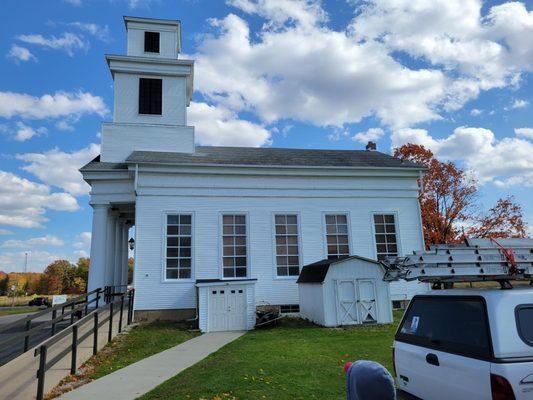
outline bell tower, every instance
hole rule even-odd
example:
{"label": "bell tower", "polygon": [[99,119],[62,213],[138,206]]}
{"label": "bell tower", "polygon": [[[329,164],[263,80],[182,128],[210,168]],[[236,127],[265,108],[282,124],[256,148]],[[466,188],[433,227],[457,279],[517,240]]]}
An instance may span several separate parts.
{"label": "bell tower", "polygon": [[105,55],[114,81],[114,108],[113,121],[102,123],[102,137],[101,162],[123,162],[134,151],[150,151],[194,153],[194,128],[187,125],[187,108],[191,101],[193,89],[194,61],[179,59],[181,48],[180,21],[130,17],[124,17],[127,34],[127,55]]}

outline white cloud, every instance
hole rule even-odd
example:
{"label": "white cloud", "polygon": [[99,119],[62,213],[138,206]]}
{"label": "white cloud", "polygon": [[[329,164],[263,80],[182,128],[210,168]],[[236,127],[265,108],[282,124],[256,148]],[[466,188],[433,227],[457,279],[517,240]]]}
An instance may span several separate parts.
{"label": "white cloud", "polygon": [[88,33],[96,38],[105,42],[109,41],[110,37],[110,31],[108,25],[101,26],[95,23],[73,22],[67,25],[75,27],[83,31]]}
{"label": "white cloud", "polygon": [[35,129],[19,121],[16,123],[17,127],[17,130],[14,137],[16,141],[25,141],[30,139],[35,136],[43,135],[47,133],[47,129],[44,127],[40,127]]}
{"label": "white cloud", "polygon": [[27,48],[23,47],[13,44],[9,52],[6,56],[7,58],[11,58],[17,63],[31,61],[37,61],[37,59]]}
{"label": "white cloud", "polygon": [[79,91],[75,93],[63,92],[57,92],[53,95],[47,94],[37,97],[22,93],[6,92],[0,92],[0,117],[7,118],[18,117],[30,119],[35,119],[58,118],[68,116],[73,116],[78,117],[85,114],[96,114],[102,117],[109,113],[102,98],[83,91]]}
{"label": "white cloud", "polygon": [[[57,260],[69,258],[65,254],[57,253],[53,253],[46,251],[30,251],[28,254],[28,261],[27,272],[42,272],[48,265]],[[17,252],[0,252],[0,270],[7,272],[22,272],[24,269],[26,251],[19,251]]]}
{"label": "white cloud", "polygon": [[[533,13],[528,13],[522,3],[507,3],[489,9],[483,16],[481,0],[372,0],[354,5],[356,17],[346,27],[335,30],[328,26],[328,17],[318,1],[258,0],[232,0],[228,3],[246,14],[256,14],[265,22],[256,32],[251,33],[248,21],[232,13],[223,18],[210,20],[214,32],[200,37],[197,53],[190,56],[196,60],[196,87],[210,102],[236,112],[245,111],[255,113],[263,122],[270,123],[290,118],[322,126],[355,123],[366,117],[375,116],[383,123],[396,129],[443,118],[445,113],[459,109],[467,102],[486,90],[519,85],[521,73],[533,70],[533,43],[522,39],[533,35]],[[411,68],[399,53],[421,61],[417,68]]]}
{"label": "white cloud", "polygon": [[[446,94],[446,77],[441,71],[425,69],[410,70],[393,59],[378,42],[359,43],[346,31],[334,31],[320,25],[322,11],[318,6],[308,7],[308,3],[279,1],[272,11],[270,2],[234,2],[246,11],[257,12],[269,19],[257,36],[251,39],[247,22],[234,14],[210,21],[217,34],[204,36],[199,44],[197,53],[190,56],[195,59],[196,88],[208,99],[231,110],[255,112],[267,124],[288,117],[322,126],[355,123],[367,116],[376,115],[385,123],[400,126],[441,118],[434,109]],[[284,20],[289,22],[285,28],[278,27]]]}
{"label": "white cloud", "polygon": [[60,120],[55,124],[56,128],[62,131],[67,131],[71,132],[74,131],[74,127],[68,122],[65,120]]}
{"label": "white cloud", "polygon": [[0,170],[0,226],[14,226],[28,228],[42,227],[42,223],[46,222],[47,218],[44,215],[47,209],[61,211],[74,211],[79,208],[76,200],[71,194],[60,192],[52,193],[49,186],[31,181],[9,172]]}
{"label": "white cloud", "polygon": [[215,106],[200,102],[192,102],[188,110],[188,119],[191,124],[195,126],[195,134],[197,142],[203,145],[226,145],[258,147],[267,144],[271,144],[271,135],[269,131],[261,126],[246,120],[242,120],[233,112],[221,106]]}
{"label": "white cloud", "polygon": [[502,139],[497,139],[492,131],[483,128],[467,127],[458,127],[447,137],[440,139],[434,138],[424,129],[411,129],[407,128],[396,131],[391,135],[392,148],[397,147],[406,143],[420,144],[432,150],[437,157],[443,159],[463,162],[468,170],[478,179],[481,184],[491,182],[500,187],[508,187],[516,185],[533,186],[533,142],[515,137],[506,137]]}
{"label": "white cloud", "polygon": [[65,2],[72,5],[76,6],[80,6],[82,5],[82,1],[80,0],[62,0]]}
{"label": "white cloud", "polygon": [[80,50],[87,51],[89,47],[89,43],[85,41],[83,36],[65,31],[60,37],[53,36],[46,38],[39,34],[19,35],[17,39],[25,43],[52,49],[65,51],[71,58],[76,50]]}
{"label": "white cloud", "polygon": [[370,141],[376,141],[384,135],[384,131],[380,128],[371,128],[364,132],[360,132],[355,135],[354,135],[352,139],[361,143],[365,144],[369,142]]}
{"label": "white cloud", "polygon": [[85,232],[81,232],[80,234],[76,235],[76,240],[73,245],[74,248],[79,249],[89,249],[91,245],[91,241],[92,233],[87,231]]}
{"label": "white cloud", "polygon": [[530,139],[533,139],[533,128],[529,128],[523,127],[525,128],[515,128],[515,130],[514,130],[516,135],[519,136]]}
{"label": "white cloud", "polygon": [[32,238],[25,240],[13,240],[15,239],[8,240],[2,243],[1,247],[6,248],[25,248],[29,249],[38,246],[47,246],[60,247],[64,245],[63,241],[57,237],[52,235],[47,235],[45,236]]}
{"label": "white cloud", "polygon": [[478,116],[482,114],[484,110],[476,109],[475,108],[470,111],[470,115],[474,116]]}
{"label": "white cloud", "polygon": [[528,101],[520,99],[518,99],[514,101],[510,108],[515,109],[525,108],[529,105]]}
{"label": "white cloud", "polygon": [[57,187],[72,195],[77,196],[88,194],[89,190],[88,184],[83,181],[81,174],[78,169],[98,155],[100,151],[100,146],[96,144],[90,144],[89,146],[73,153],[63,152],[56,148],[43,153],[29,153],[19,154],[15,157],[30,164],[22,167],[22,169],[36,176],[45,184]]}
{"label": "white cloud", "polygon": [[12,235],[13,233],[12,231],[5,229],[0,229],[0,235]]}

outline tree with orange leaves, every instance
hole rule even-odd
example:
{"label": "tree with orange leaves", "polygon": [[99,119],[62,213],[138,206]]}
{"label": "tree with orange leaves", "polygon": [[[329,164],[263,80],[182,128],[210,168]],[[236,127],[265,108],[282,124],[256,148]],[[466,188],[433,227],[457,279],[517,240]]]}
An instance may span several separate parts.
{"label": "tree with orange leaves", "polygon": [[498,200],[495,206],[490,209],[486,215],[481,215],[474,218],[475,224],[466,232],[470,236],[486,238],[500,238],[513,237],[522,238],[527,236],[526,225],[523,218],[522,209],[520,205],[515,203],[513,196],[508,196],[507,198]]}
{"label": "tree with orange leaves", "polygon": [[526,225],[523,219],[520,206],[514,202],[512,197],[498,200],[497,204],[485,215],[476,215],[477,182],[464,171],[452,162],[443,162],[436,159],[431,151],[423,146],[414,144],[407,144],[395,149],[394,156],[414,162],[424,166],[428,169],[419,183],[419,200],[422,216],[425,244],[454,243],[461,241],[464,237],[461,227],[471,225],[467,235],[479,237],[525,237]]}

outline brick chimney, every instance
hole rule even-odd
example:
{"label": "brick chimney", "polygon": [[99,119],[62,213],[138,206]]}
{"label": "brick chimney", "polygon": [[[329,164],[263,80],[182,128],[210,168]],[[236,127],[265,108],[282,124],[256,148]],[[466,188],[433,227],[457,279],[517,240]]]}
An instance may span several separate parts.
{"label": "brick chimney", "polygon": [[376,151],[377,149],[376,143],[372,141],[369,141],[366,146],[365,149],[368,151]]}

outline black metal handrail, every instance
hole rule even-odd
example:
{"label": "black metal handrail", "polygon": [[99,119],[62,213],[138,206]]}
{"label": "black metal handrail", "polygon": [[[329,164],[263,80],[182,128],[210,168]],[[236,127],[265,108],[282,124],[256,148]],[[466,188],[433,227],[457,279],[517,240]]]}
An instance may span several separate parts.
{"label": "black metal handrail", "polygon": [[[122,323],[125,300],[127,299],[127,325],[131,325],[133,313],[134,289],[132,289],[127,292],[122,294],[118,300],[112,301],[100,308],[96,308],[82,318],[51,338],[42,343],[39,347],[35,349],[34,357],[40,356],[37,374],[38,383],[36,400],[42,400],[44,396],[44,387],[46,371],[58,362],[69,353],[71,353],[71,363],[70,374],[76,374],[77,354],[77,349],[78,345],[93,334],[93,355],[97,354],[98,350],[98,331],[104,324],[108,323],[108,342],[112,341],[113,323],[113,316],[119,312],[118,333],[122,333]],[[72,336],[72,342],[71,346],[66,348],[51,359],[47,360],[48,349],[56,343],[71,334]],[[90,322],[93,321],[93,328],[79,337],[79,328]],[[104,319],[100,320],[99,316],[101,312],[109,308],[109,313]],[[114,308],[118,306],[121,308]]]}
{"label": "black metal handrail", "polygon": [[[45,327],[51,325],[51,336],[56,335],[56,323],[63,321],[66,317],[70,317],[70,326],[74,323],[75,316],[81,317],[83,313],[88,314],[90,304],[95,303],[95,308],[98,308],[101,295],[103,289],[99,288],[70,300],[66,302],[18,320],[6,325],[0,329],[0,333],[14,328],[20,326],[25,325],[25,330],[5,340],[0,342],[0,349],[12,344],[22,339],[24,340],[24,347],[23,352],[29,351],[29,343],[31,336]],[[32,328],[32,321],[51,312],[51,319],[40,323]],[[60,309],[61,315],[57,315]],[[65,311],[68,307],[71,310]],[[93,298],[89,300],[92,295]]]}

